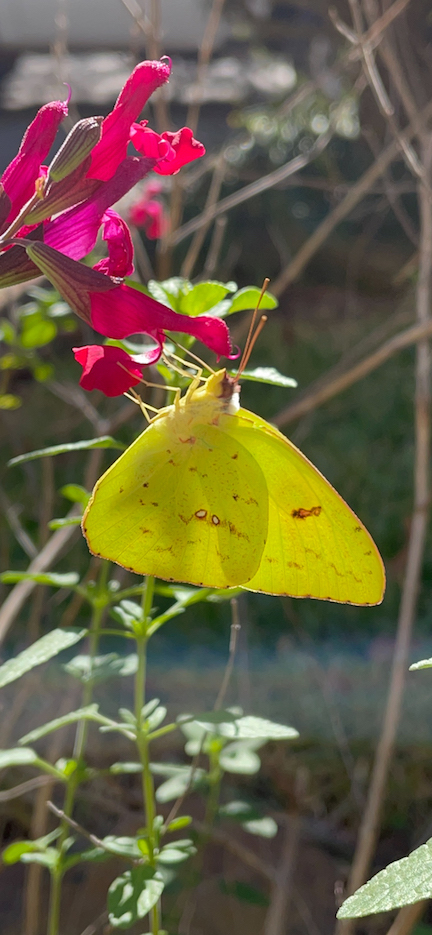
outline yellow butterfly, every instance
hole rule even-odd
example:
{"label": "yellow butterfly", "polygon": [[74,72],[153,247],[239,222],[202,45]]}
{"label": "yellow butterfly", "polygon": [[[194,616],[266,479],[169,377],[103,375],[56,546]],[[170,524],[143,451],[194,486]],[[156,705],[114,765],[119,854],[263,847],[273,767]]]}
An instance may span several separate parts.
{"label": "yellow butterfly", "polygon": [[152,419],[148,427],[97,482],[81,525],[91,551],[136,573],[207,587],[224,588],[239,586],[252,591],[370,605],[381,603],[386,582],[382,560],[370,534],[334,489],[300,451],[275,428],[256,415],[239,407],[237,381],[221,370],[202,382],[194,378],[185,395],[161,410]]}

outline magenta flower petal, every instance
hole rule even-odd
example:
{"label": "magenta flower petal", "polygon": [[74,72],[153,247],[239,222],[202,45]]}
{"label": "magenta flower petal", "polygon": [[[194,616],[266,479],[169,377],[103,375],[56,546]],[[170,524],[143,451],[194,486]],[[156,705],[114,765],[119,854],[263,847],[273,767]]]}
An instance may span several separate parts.
{"label": "magenta flower petal", "polygon": [[112,397],[121,395],[133,386],[139,383],[142,378],[142,370],[143,364],[139,365],[122,349],[114,346],[108,346],[91,345],[72,349],[76,360],[84,368],[79,384],[88,391],[96,389],[100,390],[107,396]]}
{"label": "magenta flower petal", "polygon": [[153,158],[157,160],[164,160],[172,163],[176,158],[176,154],[174,149],[168,141],[161,135],[147,126],[148,121],[146,120],[139,123],[133,123],[130,132],[130,139],[137,150],[142,155],[148,158]]}
{"label": "magenta flower petal", "polygon": [[88,174],[88,178],[96,178],[105,181],[111,178],[122,160],[126,157],[126,153],[131,125],[139,116],[151,94],[168,80],[171,69],[171,64],[169,60],[165,61],[144,61],[137,65],[121,91],[113,110],[103,121],[101,141],[93,148],[91,165]]}
{"label": "magenta flower petal", "polygon": [[131,235],[128,226],[121,216],[111,209],[108,209],[102,219],[103,232],[102,236],[108,247],[109,256],[99,261],[93,268],[115,278],[121,279],[132,274],[134,270],[133,259],[133,245]]}
{"label": "magenta flower petal", "polygon": [[90,292],[91,322],[95,329],[106,336],[116,339],[122,339],[134,334],[145,333],[160,341],[162,331],[167,330],[189,334],[197,338],[219,356],[231,356],[231,347],[228,327],[221,319],[205,316],[191,317],[179,314],[142,292],[124,284],[120,284],[110,291],[103,294],[96,292]]}
{"label": "magenta flower petal", "polygon": [[92,195],[82,203],[65,211],[53,220],[45,223],[44,228],[44,241],[49,245],[75,260],[83,258],[94,248],[103,216],[109,207],[115,203],[137,183],[143,179],[154,166],[154,160],[135,157],[127,157],[118,167],[113,177],[107,183],[102,183]]}
{"label": "magenta flower petal", "polygon": [[54,101],[43,106],[27,129],[19,149],[18,153],[6,169],[0,180],[5,191],[11,200],[13,207],[6,222],[11,223],[25,203],[34,195],[36,181],[41,174],[41,165],[48,153],[54,141],[59,125],[68,112],[67,103],[59,101]]}
{"label": "magenta flower petal", "polygon": [[183,165],[203,156],[205,152],[205,146],[194,138],[192,130],[187,127],[182,128],[175,133],[168,131],[158,134],[146,126],[147,121],[132,124],[130,138],[137,150],[144,156],[158,158],[157,162],[154,167],[154,171],[162,175],[171,175],[177,173]]}
{"label": "magenta flower petal", "polygon": [[167,220],[165,216],[163,204],[156,200],[148,197],[148,189],[140,200],[131,206],[129,210],[129,219],[131,223],[137,227],[143,227],[148,238],[151,239],[158,239],[163,235],[167,228]]}
{"label": "magenta flower petal", "polygon": [[162,136],[171,146],[175,154],[174,161],[170,158],[162,160],[155,165],[154,171],[162,175],[171,175],[179,171],[182,166],[205,155],[205,148],[202,143],[194,139],[192,129],[185,127],[175,133],[168,131],[163,132]]}

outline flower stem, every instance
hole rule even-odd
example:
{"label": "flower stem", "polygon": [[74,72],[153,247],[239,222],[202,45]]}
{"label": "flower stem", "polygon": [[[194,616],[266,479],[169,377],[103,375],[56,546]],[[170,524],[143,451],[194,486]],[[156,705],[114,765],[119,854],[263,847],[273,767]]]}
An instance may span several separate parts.
{"label": "flower stem", "polygon": [[[141,632],[136,634],[138,665],[135,680],[135,690],[134,695],[136,724],[137,722],[137,745],[140,761],[143,767],[142,776],[142,783],[149,863],[151,867],[156,868],[155,849],[157,845],[155,827],[156,808],[153,778],[150,769],[148,733],[143,712],[146,701],[146,672],[148,631],[151,620],[150,615],[154,591],[154,577],[148,577],[145,582],[142,600],[142,625]],[[160,916],[159,905],[155,905],[150,912],[152,935],[158,935],[160,927]]]}
{"label": "flower stem", "polygon": [[[88,681],[84,685],[82,700],[83,708],[91,703],[93,695],[93,683],[92,674],[93,660],[98,650],[100,635],[100,627],[107,602],[106,597],[106,586],[110,567],[109,562],[103,561],[98,582],[98,595],[93,602],[93,609],[89,632],[89,646],[90,668]],[[60,824],[61,831],[57,844],[58,858],[56,866],[51,875],[51,883],[47,935],[59,935],[62,881],[64,873],[64,846],[70,831],[67,821],[63,819]],[[63,811],[66,818],[71,817],[74,807],[76,790],[80,782],[80,773],[84,764],[83,759],[88,733],[89,723],[86,719],[78,723],[75,739],[73,757],[77,764],[75,770],[68,779],[64,807]]]}

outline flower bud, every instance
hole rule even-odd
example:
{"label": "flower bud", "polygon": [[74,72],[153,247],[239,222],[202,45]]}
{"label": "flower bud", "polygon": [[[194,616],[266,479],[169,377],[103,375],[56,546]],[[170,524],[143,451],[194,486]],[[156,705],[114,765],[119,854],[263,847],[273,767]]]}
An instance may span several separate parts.
{"label": "flower bud", "polygon": [[114,289],[116,285],[109,277],[78,262],[68,257],[44,243],[38,242],[23,241],[28,257],[49,280],[77,314],[88,323],[91,324],[91,308],[89,294],[94,290],[102,294]]}
{"label": "flower bud", "polygon": [[91,152],[100,139],[101,131],[102,117],[89,117],[81,120],[73,127],[52,161],[49,168],[48,181],[58,182],[70,174]]}

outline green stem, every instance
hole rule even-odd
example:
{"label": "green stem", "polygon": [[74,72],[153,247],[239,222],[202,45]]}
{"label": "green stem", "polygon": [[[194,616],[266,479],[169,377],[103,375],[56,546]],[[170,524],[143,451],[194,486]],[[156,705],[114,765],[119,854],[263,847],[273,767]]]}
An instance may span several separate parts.
{"label": "green stem", "polygon": [[[154,825],[156,813],[156,808],[153,779],[150,769],[148,735],[145,726],[145,719],[143,715],[143,709],[146,702],[146,672],[148,631],[151,620],[150,615],[154,591],[154,578],[148,577],[145,582],[142,599],[142,627],[141,632],[136,634],[138,665],[135,680],[135,714],[137,725],[137,745],[139,757],[143,768],[142,777],[142,784],[149,859],[149,865],[156,868],[155,849],[157,845]],[[159,905],[155,905],[150,912],[152,935],[158,935],[160,928],[160,916]]]}
{"label": "green stem", "polygon": [[[102,563],[98,585],[99,596],[94,599],[93,610],[89,631],[90,678],[84,685],[82,700],[82,707],[90,705],[93,695],[93,682],[91,676],[91,671],[93,660],[98,650],[100,635],[100,627],[104,611],[107,604],[106,595],[106,587],[109,571],[109,562]],[[64,846],[70,831],[67,821],[63,819],[60,824],[61,833],[57,843],[58,858],[56,866],[51,875],[51,884],[47,935],[59,935],[62,878],[64,874],[63,857]],[[77,765],[75,772],[71,774],[68,780],[64,806],[63,810],[66,817],[71,817],[74,807],[76,790],[80,781],[80,771],[83,766],[83,759],[89,728],[89,721],[85,719],[78,723],[76,732],[73,755]]]}

